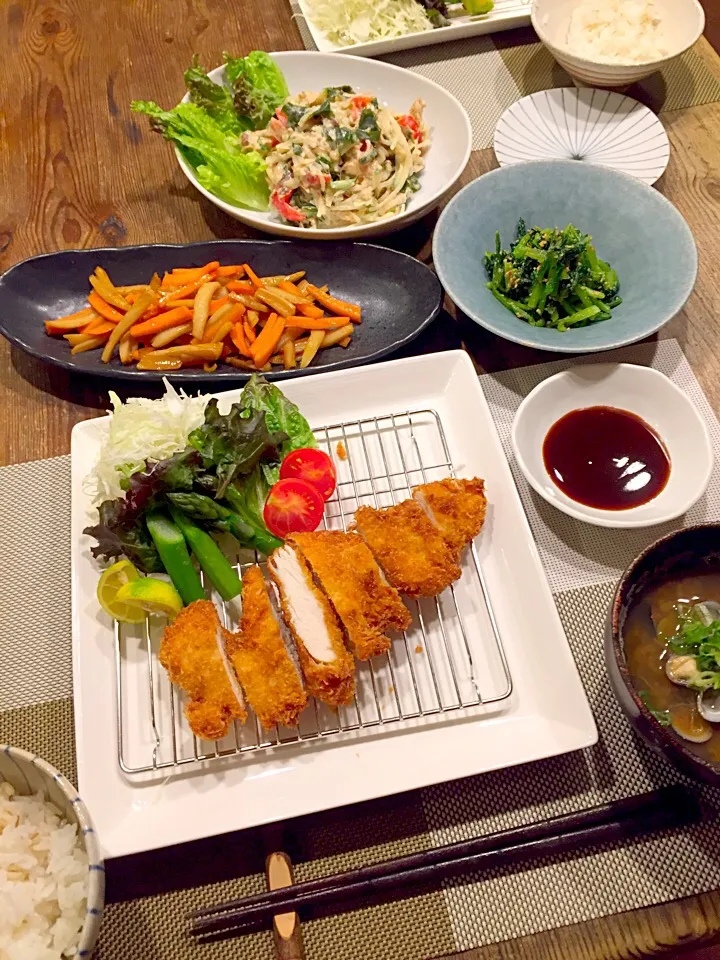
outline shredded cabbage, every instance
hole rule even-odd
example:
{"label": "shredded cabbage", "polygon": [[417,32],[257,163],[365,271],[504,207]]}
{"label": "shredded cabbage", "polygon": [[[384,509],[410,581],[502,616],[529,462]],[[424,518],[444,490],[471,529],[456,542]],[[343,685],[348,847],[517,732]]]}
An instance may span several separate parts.
{"label": "shredded cabbage", "polygon": [[166,393],[161,399],[130,398],[124,404],[114,392],[108,393],[113,407],[96,466],[87,479],[88,492],[96,505],[107,499],[123,496],[122,480],[144,468],[146,459],[161,460],[185,449],[189,433],[204,422],[204,413],[209,396],[188,397],[183,391],[178,392],[165,380]]}
{"label": "shredded cabbage", "polygon": [[337,0],[308,0],[307,5],[310,20],[335,44],[345,46],[402,36],[412,33],[429,31],[433,28],[423,9],[416,0],[346,0],[338,4]]}

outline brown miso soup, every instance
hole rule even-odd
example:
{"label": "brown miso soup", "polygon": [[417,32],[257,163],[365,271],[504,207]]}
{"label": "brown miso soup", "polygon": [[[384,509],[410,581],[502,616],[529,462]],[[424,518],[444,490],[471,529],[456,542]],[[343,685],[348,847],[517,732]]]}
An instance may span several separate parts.
{"label": "brown miso soup", "polygon": [[[697,709],[698,691],[672,682],[666,674],[666,661],[672,655],[667,638],[677,634],[681,621],[680,611],[695,603],[712,601],[720,604],[720,572],[675,579],[652,587],[634,603],[627,616],[622,633],[626,661],[633,685],[646,704],[668,727],[687,749],[704,759],[720,763],[720,723],[709,723],[700,716]],[[679,735],[681,730],[697,738],[710,732],[710,739],[699,744]]]}

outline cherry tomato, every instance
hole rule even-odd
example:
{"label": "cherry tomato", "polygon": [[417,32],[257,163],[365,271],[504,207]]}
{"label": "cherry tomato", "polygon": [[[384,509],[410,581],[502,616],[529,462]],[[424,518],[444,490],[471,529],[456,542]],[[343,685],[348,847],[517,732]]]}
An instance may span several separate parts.
{"label": "cherry tomato", "polygon": [[318,526],[323,516],[324,504],[318,490],[309,483],[300,479],[280,479],[270,490],[264,508],[263,515],[265,523],[272,534],[283,539],[292,533],[314,531]]}
{"label": "cherry tomato", "polygon": [[313,448],[302,448],[290,452],[283,460],[280,469],[280,478],[299,478],[309,483],[315,487],[326,502],[335,490],[337,476],[335,467],[331,458],[324,451]]}

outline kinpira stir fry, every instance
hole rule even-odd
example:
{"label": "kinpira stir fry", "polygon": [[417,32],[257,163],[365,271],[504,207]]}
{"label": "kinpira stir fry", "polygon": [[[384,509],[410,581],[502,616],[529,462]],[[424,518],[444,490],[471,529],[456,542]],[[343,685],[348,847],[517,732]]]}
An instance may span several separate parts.
{"label": "kinpira stir fry", "polygon": [[45,322],[47,334],[65,337],[73,354],[100,349],[102,363],[109,363],[117,352],[122,364],[136,364],[138,369],[168,372],[199,365],[207,372],[213,372],[219,362],[250,371],[269,371],[273,364],[287,369],[307,367],[320,350],[337,345],[348,347],[355,325],[361,321],[361,307],[332,297],[327,286],[315,286],[306,279],[304,271],[260,278],[248,264],[222,266],[216,260],[200,267],[175,269],[161,277],[156,273],[149,283],[116,287],[105,270],[98,266],[89,279],[92,288],[87,307],[74,314]]}
{"label": "kinpira stir fry", "polygon": [[485,266],[489,280],[486,285],[498,301],[518,318],[534,326],[555,328],[561,333],[572,327],[581,327],[610,318],[612,309],[620,304],[618,275],[610,265],[598,257],[589,235],[583,233],[571,224],[562,229],[533,227],[528,230],[522,218],[517,224],[516,239],[508,251],[502,248],[500,234],[496,232],[496,248],[485,253]]}

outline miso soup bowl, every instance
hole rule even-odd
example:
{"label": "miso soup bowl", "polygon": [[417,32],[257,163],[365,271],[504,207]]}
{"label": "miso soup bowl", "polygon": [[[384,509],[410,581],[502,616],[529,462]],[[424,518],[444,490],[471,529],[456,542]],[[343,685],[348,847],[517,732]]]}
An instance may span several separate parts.
{"label": "miso soup bowl", "polygon": [[695,780],[720,786],[720,764],[708,761],[694,754],[680,737],[653,717],[633,686],[624,653],[623,631],[626,618],[635,601],[651,586],[659,581],[704,572],[720,572],[720,524],[703,524],[677,531],[655,542],[636,558],[623,575],[618,585],[609,615],[605,641],[606,667],[611,687],[620,706],[635,730],[652,750],[668,759],[679,771]]}

